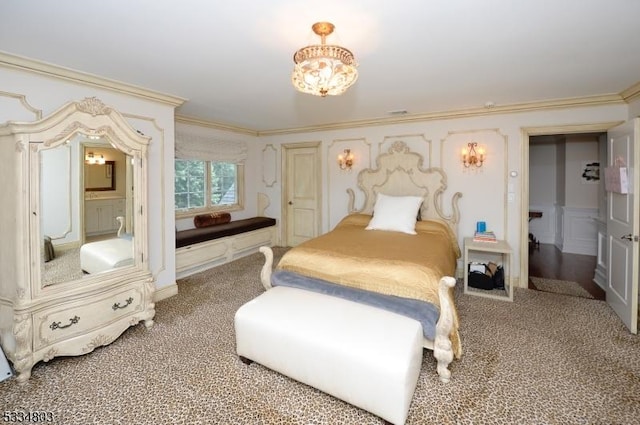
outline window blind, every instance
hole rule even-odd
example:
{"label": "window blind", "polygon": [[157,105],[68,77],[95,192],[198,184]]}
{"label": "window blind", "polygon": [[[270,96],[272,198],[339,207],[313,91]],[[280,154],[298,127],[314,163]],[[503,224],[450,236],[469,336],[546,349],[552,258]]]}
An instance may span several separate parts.
{"label": "window blind", "polygon": [[182,132],[176,132],[175,139],[175,157],[182,159],[228,162],[235,163],[241,163],[246,160],[248,150],[246,142],[242,141],[228,141],[220,140],[207,136],[194,135]]}

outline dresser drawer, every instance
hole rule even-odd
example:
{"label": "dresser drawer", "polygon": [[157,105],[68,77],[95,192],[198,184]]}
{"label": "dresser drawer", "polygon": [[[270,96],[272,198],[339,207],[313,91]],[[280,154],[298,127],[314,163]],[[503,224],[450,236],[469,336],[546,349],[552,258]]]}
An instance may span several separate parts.
{"label": "dresser drawer", "polygon": [[34,313],[34,351],[53,343],[92,331],[117,321],[127,316],[144,311],[144,286],[140,286],[79,299],[68,303],[64,303],[51,308]]}

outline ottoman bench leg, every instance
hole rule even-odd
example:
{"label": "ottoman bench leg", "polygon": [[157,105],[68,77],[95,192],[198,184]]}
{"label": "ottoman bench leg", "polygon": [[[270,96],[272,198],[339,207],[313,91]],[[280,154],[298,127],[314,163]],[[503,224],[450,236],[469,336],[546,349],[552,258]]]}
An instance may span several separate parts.
{"label": "ottoman bench leg", "polygon": [[249,365],[253,363],[253,360],[247,358],[243,356],[239,356],[240,360],[245,364]]}

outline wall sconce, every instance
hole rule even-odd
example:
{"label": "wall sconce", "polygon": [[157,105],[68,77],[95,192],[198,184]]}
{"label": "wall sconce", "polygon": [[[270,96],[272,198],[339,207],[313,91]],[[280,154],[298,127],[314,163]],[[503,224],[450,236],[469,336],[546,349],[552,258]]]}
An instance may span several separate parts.
{"label": "wall sconce", "polygon": [[95,153],[89,152],[85,155],[85,163],[88,165],[92,165],[97,164],[101,165],[105,164],[105,160],[103,155],[99,155],[97,156],[93,154]]}
{"label": "wall sconce", "polygon": [[337,160],[339,166],[341,170],[346,170],[351,171],[353,165],[354,159],[354,157],[350,150],[351,149],[345,149],[343,153],[338,155],[338,159]]}
{"label": "wall sconce", "polygon": [[471,166],[480,167],[483,165],[485,152],[483,148],[478,148],[476,153],[477,142],[469,142],[467,148],[462,148],[462,159],[463,165],[467,168]]}

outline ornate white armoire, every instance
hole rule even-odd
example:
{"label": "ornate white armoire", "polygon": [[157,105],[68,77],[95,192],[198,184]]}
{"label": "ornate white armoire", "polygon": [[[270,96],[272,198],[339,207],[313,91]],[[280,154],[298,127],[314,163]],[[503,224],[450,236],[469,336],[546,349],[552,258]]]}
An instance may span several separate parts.
{"label": "ornate white armoire", "polygon": [[[148,328],[152,325],[155,312],[153,301],[154,283],[148,266],[147,207],[147,149],[151,139],[133,129],[118,112],[94,97],[66,104],[46,118],[33,122],[10,122],[0,127],[0,182],[0,236],[0,342],[21,383],[28,380],[33,366],[41,360],[46,362],[56,356],[81,355],[112,342],[129,327],[143,321]],[[126,174],[126,187],[115,188],[125,194],[128,227],[126,237],[124,255],[130,257],[98,273],[83,273],[81,250],[95,241],[86,240],[84,202],[92,196],[84,186],[84,176],[93,163],[85,159],[86,147],[100,145],[122,151],[120,163],[114,163],[105,172],[105,179],[113,178],[116,171]],[[92,249],[93,255],[101,259],[101,249]],[[48,255],[52,247],[54,258]]]}

